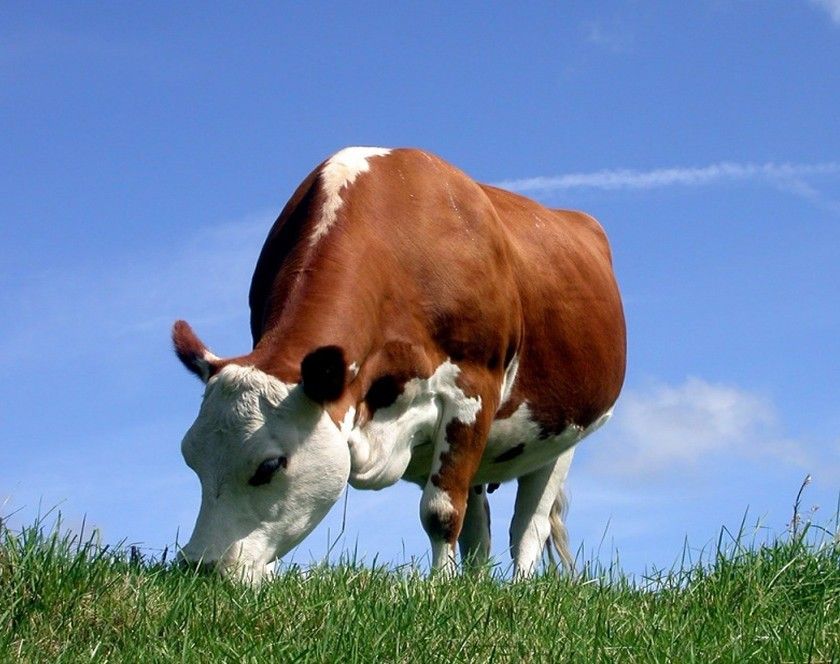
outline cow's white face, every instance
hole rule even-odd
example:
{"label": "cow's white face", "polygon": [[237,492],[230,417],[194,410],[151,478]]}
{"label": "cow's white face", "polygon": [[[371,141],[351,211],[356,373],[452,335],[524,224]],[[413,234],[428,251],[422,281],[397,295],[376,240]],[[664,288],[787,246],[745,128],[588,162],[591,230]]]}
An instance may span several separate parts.
{"label": "cow's white face", "polygon": [[272,562],[295,546],[320,522],[345,488],[350,471],[349,428],[339,429],[321,406],[308,398],[300,387],[287,385],[255,368],[230,364],[208,381],[199,415],[182,442],[182,452],[187,464],[198,474],[202,489],[201,506],[192,536],[182,552],[184,559],[213,565],[222,573],[258,583],[267,574]]}

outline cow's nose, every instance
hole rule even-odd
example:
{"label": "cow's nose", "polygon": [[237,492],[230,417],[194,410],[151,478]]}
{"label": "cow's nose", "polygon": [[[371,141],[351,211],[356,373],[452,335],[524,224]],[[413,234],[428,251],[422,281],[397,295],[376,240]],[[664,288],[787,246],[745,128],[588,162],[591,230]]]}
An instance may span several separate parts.
{"label": "cow's nose", "polygon": [[182,552],[177,555],[176,563],[178,567],[184,570],[208,574],[214,572],[216,569],[216,561],[211,561],[204,559],[195,560],[187,556]]}

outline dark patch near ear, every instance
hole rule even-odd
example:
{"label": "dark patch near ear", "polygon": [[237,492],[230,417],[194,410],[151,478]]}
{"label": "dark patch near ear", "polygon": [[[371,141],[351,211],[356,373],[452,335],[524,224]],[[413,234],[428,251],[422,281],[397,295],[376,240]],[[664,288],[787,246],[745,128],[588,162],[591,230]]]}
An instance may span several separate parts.
{"label": "dark patch near ear", "polygon": [[373,382],[364,399],[372,413],[381,408],[385,408],[393,404],[401,393],[403,388],[397,378],[391,375],[387,375],[380,378]]}
{"label": "dark patch near ear", "polygon": [[176,354],[187,369],[206,382],[220,368],[215,364],[205,359],[208,349],[195,334],[189,324],[182,320],[178,320],[174,323],[172,331],[172,340]]}
{"label": "dark patch near ear", "polygon": [[513,459],[522,454],[524,450],[525,444],[521,443],[495,457],[494,462],[498,463],[508,461]]}
{"label": "dark patch near ear", "polygon": [[482,494],[484,489],[483,485],[477,485],[473,487],[474,492],[477,496]]}
{"label": "dark patch near ear", "polygon": [[488,494],[492,494],[494,492],[499,488],[500,484],[498,483],[491,483],[487,485],[487,490]]}
{"label": "dark patch near ear", "polygon": [[344,390],[347,370],[343,350],[336,346],[324,346],[308,354],[301,363],[301,374],[303,391],[311,400],[321,403],[338,400]]}

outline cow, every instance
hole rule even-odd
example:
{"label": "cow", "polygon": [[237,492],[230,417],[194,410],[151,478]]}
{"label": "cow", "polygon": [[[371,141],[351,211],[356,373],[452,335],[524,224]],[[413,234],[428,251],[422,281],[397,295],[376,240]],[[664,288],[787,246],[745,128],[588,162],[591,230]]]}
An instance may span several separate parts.
{"label": "cow", "polygon": [[275,561],[294,547],[320,522],[346,488],[382,489],[404,479],[422,486],[419,518],[430,540],[432,573],[454,574],[457,546],[464,561],[482,565],[490,555],[488,489],[514,479],[518,484],[509,538],[516,578],[532,576],[550,538],[569,561],[562,521],[563,487],[576,444],[608,420],[624,380],[626,345],[624,317],[607,238],[597,220],[581,212],[551,209],[509,191],[479,183],[439,157],[422,150],[355,147],[342,150],[316,167],[298,187],[270,230],[256,265],[249,293],[252,351],[226,360],[213,354],[183,320],[175,322],[172,335],[177,357],[206,384],[199,415],[181,442],[184,459],[201,480],[201,505],[192,535],[181,557],[257,583],[269,575]]}

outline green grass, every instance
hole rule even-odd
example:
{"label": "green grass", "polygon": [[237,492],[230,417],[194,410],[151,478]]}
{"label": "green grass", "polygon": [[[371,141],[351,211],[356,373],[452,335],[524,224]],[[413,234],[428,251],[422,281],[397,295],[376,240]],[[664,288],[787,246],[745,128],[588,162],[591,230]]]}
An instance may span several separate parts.
{"label": "green grass", "polygon": [[615,662],[817,662],[840,661],[840,547],[829,532],[815,538],[815,529],[761,543],[744,544],[744,536],[722,536],[716,550],[698,562],[684,562],[682,568],[632,581],[614,565],[605,570],[589,564],[577,579],[547,575],[524,583],[509,583],[487,572],[451,580],[429,579],[413,571],[374,569],[352,565],[285,571],[273,582],[257,590],[132,556],[130,551],[111,551],[48,528],[34,526],[15,533],[0,526],[0,661],[47,662],[93,661],[370,662]]}

